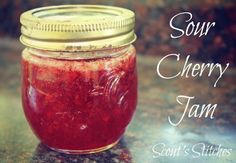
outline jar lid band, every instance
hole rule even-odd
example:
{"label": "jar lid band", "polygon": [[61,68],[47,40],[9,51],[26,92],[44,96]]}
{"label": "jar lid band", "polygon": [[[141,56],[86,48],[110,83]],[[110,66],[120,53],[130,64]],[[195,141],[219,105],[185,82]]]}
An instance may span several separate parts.
{"label": "jar lid band", "polygon": [[21,27],[21,32],[22,34],[20,39],[23,44],[30,47],[40,49],[56,51],[85,51],[103,49],[121,47],[134,42],[136,38],[134,31],[135,15],[133,11],[123,8],[110,6],[94,5],[64,5],[60,6],[53,6],[38,8],[24,12],[20,17]]}

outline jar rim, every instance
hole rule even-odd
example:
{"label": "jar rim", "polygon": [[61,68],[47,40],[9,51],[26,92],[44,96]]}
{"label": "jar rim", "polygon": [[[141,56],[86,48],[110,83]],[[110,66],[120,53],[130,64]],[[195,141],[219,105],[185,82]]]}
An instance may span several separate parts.
{"label": "jar rim", "polygon": [[23,44],[29,47],[46,50],[59,51],[87,51],[92,50],[114,48],[124,46],[132,43],[136,40],[136,36],[134,32],[135,16],[133,11],[123,8],[111,6],[99,5],[61,5],[59,6],[51,6],[33,9],[25,12],[20,16],[21,28],[21,35],[20,39]]}

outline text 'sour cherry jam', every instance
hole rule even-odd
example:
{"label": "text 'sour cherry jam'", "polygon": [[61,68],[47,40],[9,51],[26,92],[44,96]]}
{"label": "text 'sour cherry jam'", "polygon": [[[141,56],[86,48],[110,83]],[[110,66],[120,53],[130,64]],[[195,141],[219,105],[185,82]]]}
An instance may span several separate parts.
{"label": "text 'sour cherry jam'", "polygon": [[102,151],[108,149],[117,143],[131,120],[136,107],[137,99],[137,83],[136,60],[136,53],[134,48],[131,43],[136,39],[134,32],[134,13],[129,10],[117,7],[88,5],[65,5],[61,6],[57,6],[34,9],[21,14],[22,32],[21,41],[26,47],[22,54],[22,101],[25,115],[33,131],[42,143],[55,150],[66,153],[92,153]]}

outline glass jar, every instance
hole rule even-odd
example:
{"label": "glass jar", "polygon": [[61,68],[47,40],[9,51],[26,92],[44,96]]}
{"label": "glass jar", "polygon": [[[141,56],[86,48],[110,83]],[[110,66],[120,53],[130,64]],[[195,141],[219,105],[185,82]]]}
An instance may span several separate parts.
{"label": "glass jar", "polygon": [[22,33],[20,40],[26,47],[22,54],[22,101],[25,115],[32,129],[40,141],[52,149],[65,153],[80,154],[99,152],[110,148],[118,142],[124,132],[132,117],[136,107],[137,99],[137,83],[136,60],[135,48],[132,44],[136,38],[134,31],[134,12],[123,8],[107,6],[89,5],[64,5],[62,6],[44,7],[31,10],[26,12],[21,15]]}

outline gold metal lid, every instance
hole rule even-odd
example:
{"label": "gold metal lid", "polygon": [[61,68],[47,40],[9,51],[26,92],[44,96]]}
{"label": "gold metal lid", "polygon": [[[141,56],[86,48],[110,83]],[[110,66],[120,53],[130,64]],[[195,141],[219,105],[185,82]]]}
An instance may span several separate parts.
{"label": "gold metal lid", "polygon": [[20,39],[23,44],[29,47],[40,49],[56,51],[84,51],[102,49],[121,47],[129,44],[135,41],[136,37],[134,31],[135,17],[134,13],[130,10],[118,7],[95,5],[63,5],[61,6],[53,6],[38,8],[24,12],[20,17],[20,21],[22,25],[21,30],[22,35],[21,35]]}

